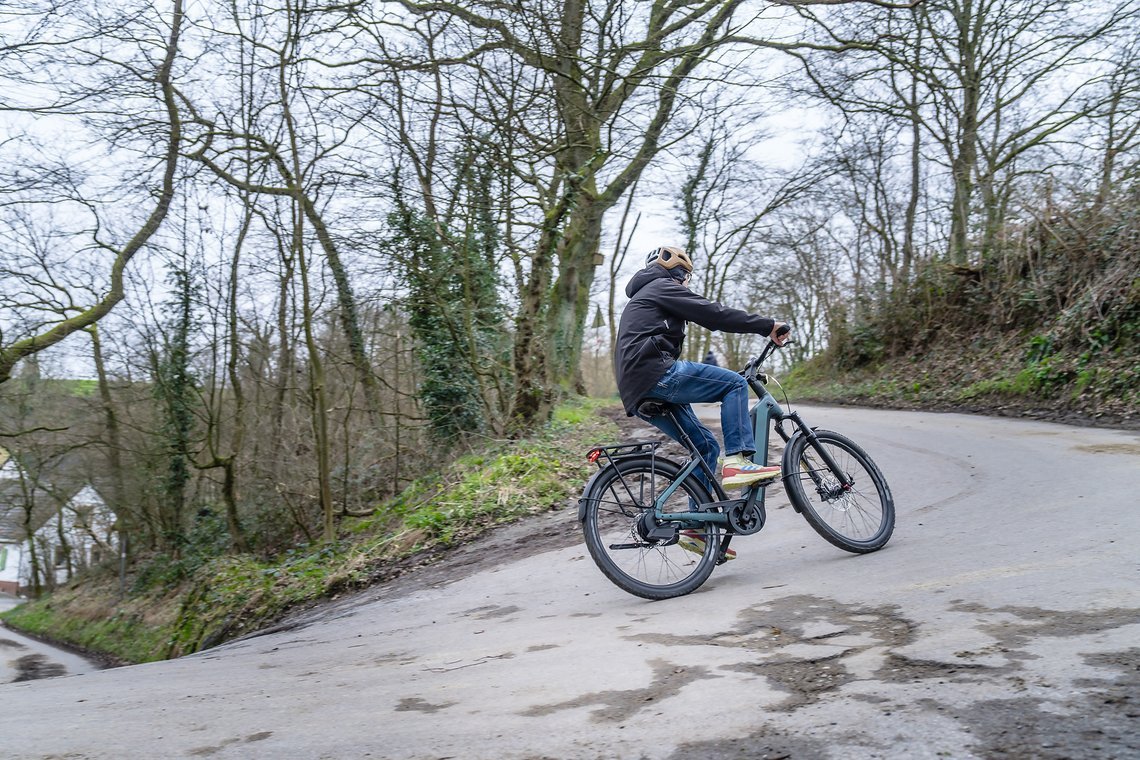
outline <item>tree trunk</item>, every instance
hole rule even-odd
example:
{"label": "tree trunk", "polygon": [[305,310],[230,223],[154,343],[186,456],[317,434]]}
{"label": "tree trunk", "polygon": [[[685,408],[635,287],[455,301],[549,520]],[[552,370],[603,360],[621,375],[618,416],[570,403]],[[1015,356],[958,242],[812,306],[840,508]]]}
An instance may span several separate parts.
{"label": "tree trunk", "polygon": [[551,293],[546,328],[547,366],[549,386],[564,391],[581,392],[580,363],[585,324],[589,316],[589,297],[596,270],[604,209],[589,193],[582,193],[558,246],[559,273]]}
{"label": "tree trunk", "polygon": [[118,417],[114,404],[109,381],[106,371],[100,336],[96,324],[86,329],[91,337],[94,362],[100,399],[105,423],[108,465],[109,499],[109,508],[122,520],[126,517],[125,480],[122,458],[122,445]]}
{"label": "tree trunk", "polygon": [[[921,196],[922,148],[922,127],[919,110],[918,78],[912,75],[910,92],[909,115],[911,138],[909,177],[909,191],[904,218],[902,259],[898,278],[894,284],[894,293],[905,295],[910,286],[910,277],[913,264],[916,257],[916,224],[918,208]],[[916,53],[920,47],[916,45]]]}
{"label": "tree trunk", "polygon": [[306,216],[316,233],[333,277],[338,298],[338,309],[340,322],[348,343],[350,355],[357,377],[363,387],[368,416],[375,423],[379,410],[378,391],[371,364],[366,349],[355,296],[352,290],[348,274],[334,241],[323,219],[308,195],[301,193],[299,197]]}
{"label": "tree trunk", "polygon": [[[334,508],[331,483],[330,449],[326,379],[323,364],[313,325],[312,297],[307,260],[303,250],[297,250],[297,257],[302,284],[302,312],[303,326],[308,354],[311,401],[311,419],[314,438],[313,444],[318,480],[318,498],[322,515],[322,539],[331,543],[335,538]],[[300,245],[300,233],[296,238]]]}
{"label": "tree trunk", "polygon": [[529,274],[520,293],[520,302],[515,321],[515,339],[513,360],[515,372],[515,390],[510,423],[511,434],[520,434],[531,429],[537,421],[543,419],[549,410],[553,396],[547,385],[546,353],[542,325],[544,301],[551,275],[554,242],[547,231],[540,240]]}
{"label": "tree trunk", "polygon": [[949,258],[952,263],[963,265],[969,264],[969,234],[975,175],[977,163],[979,116],[981,92],[976,59],[976,25],[981,22],[976,18],[972,0],[965,0],[956,19],[958,28],[958,61],[961,86],[961,111],[951,167],[954,188],[951,209],[951,222]]}

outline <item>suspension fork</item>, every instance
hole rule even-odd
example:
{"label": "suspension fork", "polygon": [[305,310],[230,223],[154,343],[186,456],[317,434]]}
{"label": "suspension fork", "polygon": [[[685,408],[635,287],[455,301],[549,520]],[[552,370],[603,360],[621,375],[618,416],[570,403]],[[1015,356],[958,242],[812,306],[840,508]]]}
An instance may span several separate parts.
{"label": "suspension fork", "polygon": [[[815,430],[807,425],[797,412],[792,411],[785,419],[790,419],[806,440],[808,445],[816,452],[830,471],[835,477],[843,490],[848,490],[854,481],[847,472],[843,470],[835,458],[831,455],[830,451],[819,443],[819,437]],[[818,487],[820,483],[815,472],[809,469],[809,475]]]}

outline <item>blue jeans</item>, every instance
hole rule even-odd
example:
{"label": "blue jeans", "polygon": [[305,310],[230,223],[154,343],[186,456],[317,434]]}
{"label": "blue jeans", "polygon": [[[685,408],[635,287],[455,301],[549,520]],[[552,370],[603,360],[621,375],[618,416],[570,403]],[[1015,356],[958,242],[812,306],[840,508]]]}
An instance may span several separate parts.
{"label": "blue jeans", "polygon": [[[745,379],[737,373],[727,369],[706,364],[678,360],[667,371],[647,397],[668,402],[677,406],[675,413],[680,429],[666,416],[643,418],[675,440],[681,441],[681,430],[690,437],[712,472],[716,473],[719,446],[715,436],[698,419],[691,406],[692,403],[720,402],[722,431],[727,455],[744,452],[746,457],[755,452],[755,439],[748,411],[749,389]],[[698,468],[696,475],[708,489],[710,494],[715,494],[703,470]]]}

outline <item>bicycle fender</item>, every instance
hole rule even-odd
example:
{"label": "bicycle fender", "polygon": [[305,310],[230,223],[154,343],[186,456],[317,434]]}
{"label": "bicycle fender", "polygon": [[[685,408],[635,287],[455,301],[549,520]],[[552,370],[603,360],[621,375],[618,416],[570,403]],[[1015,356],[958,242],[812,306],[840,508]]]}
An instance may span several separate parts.
{"label": "bicycle fender", "polygon": [[598,469],[588,480],[578,501],[578,521],[584,524],[587,506],[592,497],[591,495],[594,489],[595,483],[600,476],[605,473],[607,468],[614,465],[607,465],[607,467]]}
{"label": "bicycle fender", "polygon": [[[597,470],[587,482],[578,501],[578,520],[581,524],[585,521],[586,511],[588,505],[591,500],[599,498],[593,495],[595,484],[601,475],[616,465],[610,464]],[[681,464],[672,459],[661,456],[656,456],[652,458],[657,462],[670,464],[680,469]],[[628,461],[623,459],[617,462]]]}

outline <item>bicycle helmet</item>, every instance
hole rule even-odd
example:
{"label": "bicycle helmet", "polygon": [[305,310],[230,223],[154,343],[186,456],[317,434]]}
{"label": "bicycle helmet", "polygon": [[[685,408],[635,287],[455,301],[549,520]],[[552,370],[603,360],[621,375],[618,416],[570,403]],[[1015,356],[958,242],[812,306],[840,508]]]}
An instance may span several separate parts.
{"label": "bicycle helmet", "polygon": [[664,246],[653,250],[647,257],[646,264],[656,263],[668,270],[672,270],[681,266],[687,273],[692,273],[694,267],[691,258],[683,249],[672,246]]}

